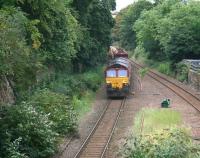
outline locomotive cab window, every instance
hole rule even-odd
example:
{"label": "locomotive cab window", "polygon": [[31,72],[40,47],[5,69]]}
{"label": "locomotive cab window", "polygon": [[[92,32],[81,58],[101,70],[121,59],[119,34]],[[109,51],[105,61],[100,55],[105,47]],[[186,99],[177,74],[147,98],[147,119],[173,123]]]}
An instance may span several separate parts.
{"label": "locomotive cab window", "polygon": [[127,77],[128,75],[128,74],[127,70],[118,70],[118,77]]}
{"label": "locomotive cab window", "polygon": [[117,75],[116,74],[116,70],[112,69],[114,70],[107,70],[106,75],[106,77],[116,77]]}

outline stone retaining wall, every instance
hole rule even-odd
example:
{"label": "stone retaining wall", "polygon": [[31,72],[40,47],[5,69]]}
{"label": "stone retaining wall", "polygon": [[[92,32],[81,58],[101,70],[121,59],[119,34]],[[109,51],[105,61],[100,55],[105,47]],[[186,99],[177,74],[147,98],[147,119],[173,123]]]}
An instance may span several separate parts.
{"label": "stone retaining wall", "polygon": [[198,73],[192,70],[189,70],[188,78],[188,82],[191,86],[200,91],[200,73]]}

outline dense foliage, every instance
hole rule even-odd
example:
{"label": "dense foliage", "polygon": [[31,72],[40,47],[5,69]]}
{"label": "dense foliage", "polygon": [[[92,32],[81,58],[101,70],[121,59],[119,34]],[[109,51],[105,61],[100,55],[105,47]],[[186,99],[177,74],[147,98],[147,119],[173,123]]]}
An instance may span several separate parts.
{"label": "dense foliage", "polygon": [[[1,114],[0,124],[1,122],[0,130],[0,134],[1,138],[0,143],[0,157],[4,157],[8,158],[13,157],[20,158],[26,156],[18,156],[24,154],[28,157],[38,158],[39,157],[46,157],[51,155],[55,152],[56,138],[57,133],[52,130],[52,122],[48,120],[48,115],[43,113],[39,111],[32,105],[28,103],[24,103],[11,107],[7,107]],[[2,117],[3,113],[5,116]]]}
{"label": "dense foliage", "polygon": [[57,149],[59,138],[65,135],[71,134],[77,131],[77,114],[81,113],[81,108],[88,102],[83,99],[87,94],[91,94],[97,90],[102,81],[101,79],[102,75],[101,70],[87,72],[79,74],[74,72],[80,72],[87,71],[105,61],[106,54],[111,42],[111,29],[114,25],[114,21],[111,15],[111,10],[115,9],[115,0],[50,0],[0,0],[0,79],[4,78],[5,85],[12,89],[14,93],[16,101],[16,105],[8,106],[0,105],[0,158],[39,158],[48,157],[54,154]]}
{"label": "dense foliage", "polygon": [[40,88],[33,93],[33,95],[28,98],[26,102],[23,102],[16,105],[10,106],[4,106],[0,108],[0,138],[0,158],[39,158],[48,157],[54,154],[57,150],[58,143],[59,138],[65,135],[69,135],[76,134],[77,130],[77,120],[87,112],[89,111],[90,104],[91,100],[90,96],[94,97],[90,91],[95,92],[100,85],[102,81],[102,70],[96,69],[81,74],[77,74],[71,75],[62,73],[58,74],[55,80],[48,83],[42,84]]}
{"label": "dense foliage", "polygon": [[[106,53],[111,43],[111,29],[114,25],[114,21],[112,18],[110,11],[110,5],[107,4],[112,4],[114,7],[114,1],[104,0],[105,1],[93,0],[94,1],[88,0],[83,0],[83,2],[77,2],[72,5],[81,16],[77,18],[79,19],[83,27],[83,35],[84,39],[80,45],[80,50],[77,55],[77,56],[78,57],[73,60],[76,67],[74,68],[78,69],[82,69],[86,66],[95,66],[100,62],[105,62],[106,60]],[[85,1],[86,3],[87,4],[83,5],[81,4]],[[94,53],[97,52],[99,53]]]}
{"label": "dense foliage", "polygon": [[180,113],[171,109],[167,108],[144,108],[138,112],[134,119],[134,123],[133,130],[127,138],[125,142],[121,147],[120,156],[126,158],[198,158],[200,155],[200,145],[196,144],[191,138],[190,131],[181,125],[182,121]]}
{"label": "dense foliage", "polygon": [[[199,30],[200,26],[200,19],[199,21],[200,13],[200,1],[188,1],[185,3],[181,1],[177,0],[165,0],[159,1],[151,5],[144,4],[143,12],[139,14],[135,20],[132,13],[131,15],[130,12],[137,13],[135,8],[137,8],[138,4],[142,3],[142,1],[137,1],[139,2],[133,4],[122,12],[121,18],[119,24],[121,30],[127,30],[125,31],[119,32],[119,37],[124,39],[119,43],[124,46],[128,46],[128,48],[135,48],[135,44],[137,40],[137,50],[143,49],[145,54],[147,54],[147,57],[156,61],[162,61],[169,60],[175,63],[182,60],[186,58],[192,59],[196,59],[200,58],[200,48],[199,44],[200,40]],[[129,36],[125,36],[124,33],[127,35]],[[149,7],[149,10],[146,9]]]}
{"label": "dense foliage", "polygon": [[148,1],[144,0],[141,0],[136,3],[129,5],[126,9],[122,10],[122,11],[117,17],[118,19],[116,20],[120,20],[119,22],[117,21],[117,25],[115,25],[115,29],[118,29],[118,31],[116,30],[114,30],[118,32],[118,33],[114,35],[119,39],[120,42],[120,45],[125,48],[131,50],[129,49],[134,49],[136,46],[136,33],[133,29],[133,25],[140,16],[140,15],[142,12],[142,11],[151,9],[153,6],[153,4]]}
{"label": "dense foliage", "polygon": [[200,155],[200,146],[192,143],[191,139],[188,134],[184,129],[175,129],[171,128],[173,129],[158,131],[156,132],[148,135],[140,136],[142,135],[136,136],[130,136],[126,143],[123,147],[121,153],[122,157],[129,158],[198,158]]}
{"label": "dense foliage", "polygon": [[30,103],[40,111],[42,111],[47,115],[49,115],[49,118],[52,122],[52,126],[53,130],[60,134],[69,134],[75,132],[76,128],[76,116],[70,103],[70,98],[66,97],[66,95],[53,92],[50,91],[46,89],[38,91],[30,98]]}
{"label": "dense foliage", "polygon": [[81,1],[73,0],[45,0],[41,1],[27,0],[10,0],[6,1],[0,0],[0,34],[2,38],[0,40],[0,75],[5,76],[10,83],[15,93],[15,97],[18,98],[33,85],[38,83],[37,79],[42,74],[38,73],[45,69],[57,71],[82,71],[87,69],[100,63],[105,62],[106,54],[111,43],[111,28],[113,27],[114,23],[110,10],[115,9],[115,0],[106,0],[102,1],[98,0],[85,0]]}

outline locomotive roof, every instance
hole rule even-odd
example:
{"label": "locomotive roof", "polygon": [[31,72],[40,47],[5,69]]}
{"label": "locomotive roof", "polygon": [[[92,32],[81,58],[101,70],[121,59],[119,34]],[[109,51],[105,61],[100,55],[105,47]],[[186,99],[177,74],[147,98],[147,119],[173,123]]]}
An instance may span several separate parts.
{"label": "locomotive roof", "polygon": [[108,67],[110,67],[120,65],[124,66],[126,68],[130,67],[129,66],[129,60],[125,58],[117,58],[109,62]]}

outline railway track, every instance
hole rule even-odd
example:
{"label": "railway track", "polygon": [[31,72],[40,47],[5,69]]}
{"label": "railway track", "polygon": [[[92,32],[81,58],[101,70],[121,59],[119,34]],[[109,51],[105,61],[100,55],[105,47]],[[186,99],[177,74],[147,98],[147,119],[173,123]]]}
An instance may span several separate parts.
{"label": "railway track", "polygon": [[86,139],[77,153],[74,157],[75,158],[102,158],[104,157],[108,146],[113,134],[115,128],[119,118],[121,111],[121,110],[124,106],[126,98],[122,100],[112,100],[107,106],[97,122],[91,132]]}
{"label": "railway track", "polygon": [[[147,74],[149,76],[162,84],[167,87],[174,92],[183,99],[197,110],[200,112],[200,98],[194,94],[182,87],[176,83],[159,74],[158,74],[151,70],[149,70]],[[136,66],[134,67],[141,68],[145,68],[132,60],[130,61]]]}

